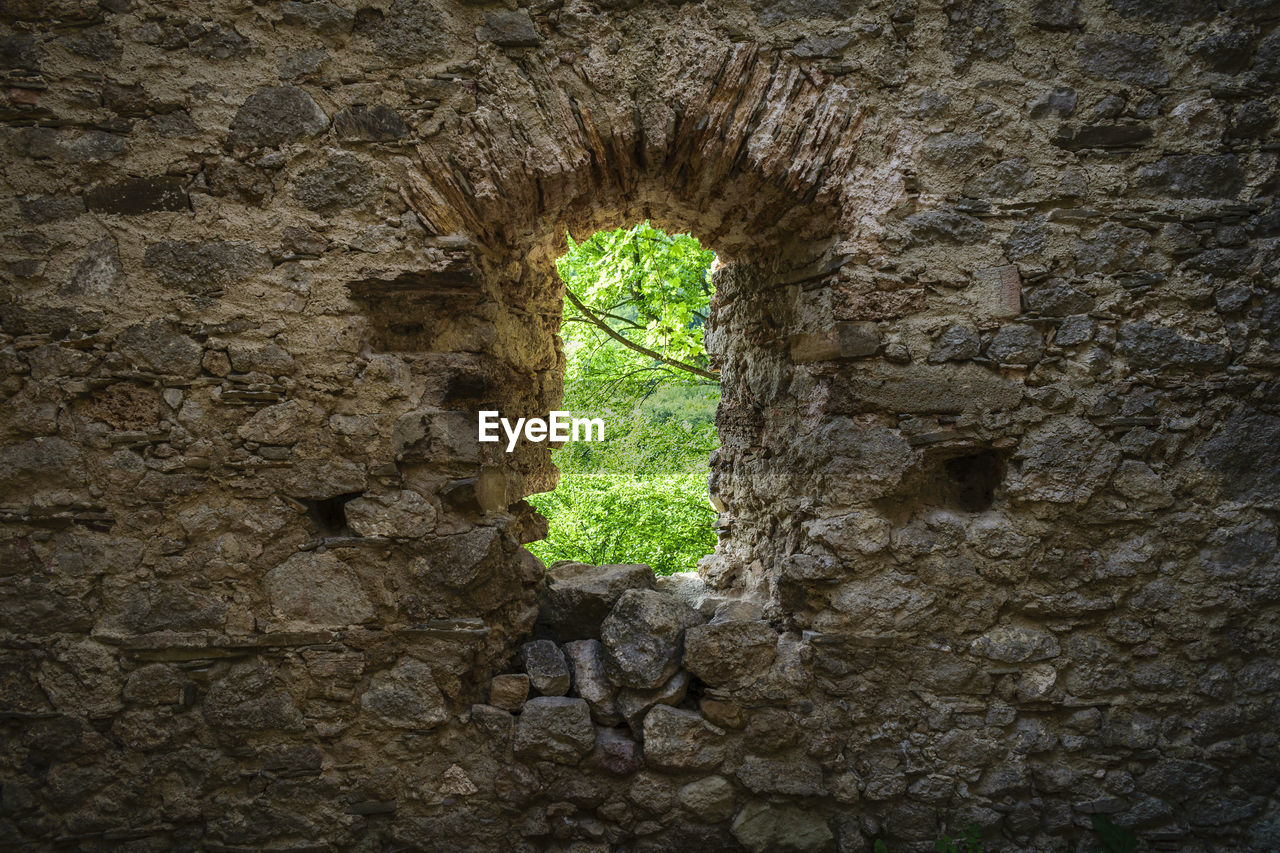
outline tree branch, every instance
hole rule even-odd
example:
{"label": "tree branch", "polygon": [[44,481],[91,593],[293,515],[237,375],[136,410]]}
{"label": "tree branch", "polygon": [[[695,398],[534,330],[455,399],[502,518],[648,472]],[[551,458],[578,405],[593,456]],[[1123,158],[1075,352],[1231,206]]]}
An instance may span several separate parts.
{"label": "tree branch", "polygon": [[670,358],[634,342],[622,335],[597,316],[592,310],[585,305],[580,298],[566,286],[566,296],[575,307],[592,323],[618,342],[633,350],[674,368],[692,373],[698,376],[718,382],[718,376],[710,371]]}

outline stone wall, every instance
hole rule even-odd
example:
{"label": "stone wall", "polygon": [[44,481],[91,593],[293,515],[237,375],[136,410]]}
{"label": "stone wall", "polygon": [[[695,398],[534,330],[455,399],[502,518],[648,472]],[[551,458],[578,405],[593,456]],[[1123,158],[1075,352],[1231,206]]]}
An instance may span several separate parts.
{"label": "stone wall", "polygon": [[[992,850],[1069,851],[1088,843],[1091,813],[1135,830],[1152,850],[1280,850],[1277,511],[1280,507],[1280,214],[1275,210],[1280,7],[1267,0],[954,0],[711,0],[703,4],[610,2],[11,0],[0,5],[4,86],[0,376],[0,845],[29,850],[869,850],[877,837],[905,852],[976,822]],[[546,531],[524,497],[556,483],[544,444],[507,453],[475,441],[476,411],[542,415],[561,397],[560,287],[551,265],[565,238],[642,219],[695,234],[720,255],[709,343],[724,389],[710,483],[722,540],[697,577],[658,581],[635,567],[542,566],[521,547]]]}

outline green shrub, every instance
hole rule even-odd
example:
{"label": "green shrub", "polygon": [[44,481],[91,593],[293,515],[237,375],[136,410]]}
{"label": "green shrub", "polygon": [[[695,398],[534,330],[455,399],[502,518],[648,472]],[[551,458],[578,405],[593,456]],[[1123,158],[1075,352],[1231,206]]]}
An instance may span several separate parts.
{"label": "green shrub", "polygon": [[547,564],[564,558],[597,564],[642,562],[650,565],[658,575],[692,570],[699,559],[712,551],[715,545],[714,512],[708,503],[705,473],[639,479],[620,472],[567,476],[554,492],[530,497],[530,501],[551,523],[547,539],[529,545],[529,549]]}
{"label": "green shrub", "polygon": [[[574,297],[566,303],[561,331],[566,358],[564,409],[578,417],[603,418],[607,429],[604,442],[570,442],[553,453],[562,477],[556,491],[528,498],[550,523],[548,537],[528,548],[546,563],[567,559],[593,563],[648,563],[659,575],[690,570],[715,547],[714,517],[707,493],[708,457],[719,446],[714,417],[720,394],[703,348],[702,333],[711,294],[709,268],[714,256],[689,235],[669,236],[644,222],[634,227],[598,233],[580,244],[569,239],[570,251],[557,262],[557,269]],[[646,353],[619,343],[617,335],[640,346]]]}

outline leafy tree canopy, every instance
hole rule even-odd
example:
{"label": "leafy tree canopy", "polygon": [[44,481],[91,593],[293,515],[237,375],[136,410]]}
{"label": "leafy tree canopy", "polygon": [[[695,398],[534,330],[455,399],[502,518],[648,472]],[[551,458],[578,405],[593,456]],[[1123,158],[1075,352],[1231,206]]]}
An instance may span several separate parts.
{"label": "leafy tree canopy", "polygon": [[606,441],[569,443],[554,453],[563,478],[555,492],[529,498],[549,520],[549,537],[529,548],[547,563],[565,558],[593,563],[646,562],[661,574],[690,570],[715,546],[714,515],[706,496],[707,457],[719,445],[713,418],[719,398],[719,384],[708,366],[702,335],[712,291],[710,267],[715,255],[688,235],[669,236],[646,222],[633,227],[601,232],[582,242],[569,241],[569,251],[556,264],[567,289],[562,333],[567,361],[564,409],[606,418]]}
{"label": "leafy tree canopy", "polygon": [[669,236],[646,221],[633,227],[599,232],[579,244],[569,237],[569,251],[557,261],[557,269],[567,288],[562,336],[567,357],[566,401],[571,407],[598,408],[616,399],[639,401],[658,388],[675,384],[706,384],[718,381],[708,367],[702,336],[712,290],[710,267],[715,255],[690,235]]}

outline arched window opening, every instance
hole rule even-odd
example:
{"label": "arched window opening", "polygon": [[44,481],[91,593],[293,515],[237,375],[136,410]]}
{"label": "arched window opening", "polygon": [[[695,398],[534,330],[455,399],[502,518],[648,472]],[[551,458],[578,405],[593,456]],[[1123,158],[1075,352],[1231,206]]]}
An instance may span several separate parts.
{"label": "arched window opening", "polygon": [[570,441],[552,452],[562,476],[556,490],[529,499],[548,520],[548,537],[528,547],[544,561],[571,560],[595,564],[647,563],[658,575],[689,571],[716,546],[715,515],[707,496],[708,457],[719,446],[714,418],[720,395],[718,376],[709,367],[703,337],[713,290],[711,268],[716,256],[689,234],[670,235],[646,222],[634,226],[601,231],[578,243],[570,237],[568,251],[555,262],[566,291],[561,332],[565,358],[564,409],[577,418],[602,418],[606,428],[603,442]]}

